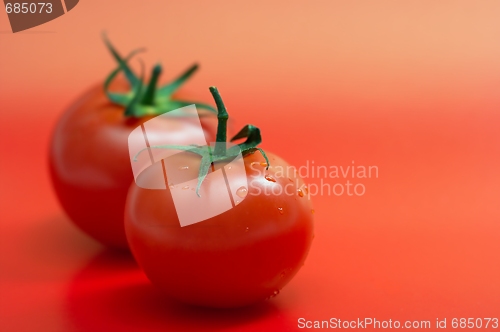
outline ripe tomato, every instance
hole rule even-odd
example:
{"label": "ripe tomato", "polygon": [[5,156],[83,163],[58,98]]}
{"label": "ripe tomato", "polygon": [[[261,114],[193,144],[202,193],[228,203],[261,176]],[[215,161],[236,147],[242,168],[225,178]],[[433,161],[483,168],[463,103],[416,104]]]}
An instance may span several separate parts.
{"label": "ripe tomato", "polygon": [[[185,303],[213,307],[234,307],[246,305],[275,296],[293,277],[304,263],[313,238],[313,210],[304,183],[282,158],[267,152],[267,160],[255,147],[260,141],[260,131],[251,125],[254,130],[242,130],[237,138],[249,137],[240,146],[243,153],[243,173],[234,168],[230,171],[242,178],[231,177],[231,181],[248,183],[248,188],[239,188],[235,194],[243,199],[230,210],[198,223],[182,227],[180,226],[171,192],[188,188],[174,188],[170,190],[147,190],[132,184],[128,196],[125,211],[125,228],[130,247],[135,258],[150,280],[167,294]],[[203,173],[198,174],[199,156],[193,153],[178,153],[176,162],[184,168],[188,178],[199,180]],[[141,175],[145,183],[164,182],[164,176],[148,168]],[[220,184],[212,181],[208,176],[201,184],[202,195],[215,192]],[[222,157],[208,171],[209,176],[224,161]],[[217,141],[221,143],[220,137],[225,136],[219,122]]]}
{"label": "ripe tomato", "polygon": [[[196,65],[169,85],[156,89],[156,83],[162,67],[156,66],[147,88],[142,86],[142,79],[137,78],[125,62],[108,42],[109,47],[120,67],[111,74],[105,84],[105,89],[100,85],[91,89],[66,110],[56,126],[53,135],[49,155],[50,172],[57,197],[68,216],[80,229],[106,245],[122,248],[128,248],[123,225],[123,212],[128,189],[133,181],[129,159],[128,136],[133,129],[154,116],[193,103],[184,100],[182,96],[174,94],[176,89],[196,70]],[[185,139],[198,128],[188,119],[179,118],[176,129],[161,135],[171,135],[181,144],[186,143]],[[125,94],[109,93],[108,88],[122,90],[126,86],[124,81],[113,82],[114,76],[123,71],[133,91]],[[200,118],[208,141],[216,135],[209,124],[216,117],[204,116]],[[211,114],[208,110],[204,115]],[[201,106],[210,109],[208,105]]]}

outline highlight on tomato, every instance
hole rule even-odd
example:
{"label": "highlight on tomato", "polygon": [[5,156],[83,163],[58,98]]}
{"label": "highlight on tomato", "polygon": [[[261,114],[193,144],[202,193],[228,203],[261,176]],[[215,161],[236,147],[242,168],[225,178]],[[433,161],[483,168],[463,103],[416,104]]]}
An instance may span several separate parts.
{"label": "highlight on tomato", "polygon": [[[179,166],[187,180],[196,178],[196,185],[189,187],[173,179],[169,173],[153,171],[153,166],[139,174],[143,183],[167,183],[167,190],[154,190],[141,187],[134,183],[129,190],[125,211],[125,229],[130,248],[136,260],[152,283],[169,296],[185,303],[209,307],[226,308],[244,306],[276,296],[296,274],[304,263],[313,239],[313,210],[305,184],[296,172],[282,172],[291,168],[282,158],[258,147],[262,140],[259,128],[247,124],[230,142],[244,141],[237,144],[226,143],[226,126],[228,114],[220,95],[214,86],[210,90],[216,102],[218,111],[218,125],[215,146],[176,146],[172,145],[150,146],[150,150],[161,149],[179,150],[168,162]],[[227,186],[233,199],[232,208],[205,220],[188,225],[181,226],[174,191],[196,192],[200,199]],[[215,173],[223,170],[234,172],[229,182],[248,184],[242,187],[214,180]],[[195,200],[189,204],[193,211],[201,209]],[[239,154],[243,157],[243,162],[230,164]],[[147,151],[140,151],[136,158]],[[220,199],[217,195],[209,199]]]}
{"label": "highlight on tomato", "polygon": [[[52,183],[59,201],[67,215],[81,230],[107,246],[122,248],[128,248],[123,223],[123,213],[128,189],[133,181],[129,159],[128,144],[129,133],[135,128],[155,116],[192,104],[196,104],[207,141],[213,139],[216,135],[210,122],[215,122],[215,109],[209,105],[192,101],[191,97],[178,92],[179,88],[187,81],[198,68],[196,63],[168,84],[159,87],[158,83],[162,68],[160,64],[155,65],[147,83],[132,70],[128,63],[133,56],[142,50],[133,51],[126,58],[122,57],[105,36],[105,43],[118,65],[102,83],[95,86],[85,93],[66,110],[55,126],[50,146],[49,157],[49,164]],[[169,135],[179,144],[185,144],[191,134],[200,128],[187,118],[179,117],[170,132],[161,132],[162,135]]]}

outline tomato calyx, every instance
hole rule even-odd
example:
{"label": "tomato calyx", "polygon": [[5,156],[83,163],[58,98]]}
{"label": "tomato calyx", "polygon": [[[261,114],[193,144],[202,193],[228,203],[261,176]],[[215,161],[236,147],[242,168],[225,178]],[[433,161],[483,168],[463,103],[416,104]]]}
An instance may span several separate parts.
{"label": "tomato calyx", "polygon": [[231,138],[231,142],[241,139],[246,138],[244,142],[227,147],[227,123],[229,116],[221,97],[216,87],[209,87],[210,91],[217,105],[217,115],[218,123],[215,147],[192,145],[187,146],[179,145],[156,145],[140,150],[133,159],[136,163],[138,155],[149,149],[169,149],[180,150],[193,153],[202,157],[198,175],[198,181],[196,189],[196,193],[200,198],[199,190],[211,167],[216,162],[229,161],[236,158],[241,154],[243,156],[259,151],[263,156],[267,164],[266,170],[270,165],[269,161],[265,152],[262,148],[257,147],[262,141],[260,129],[254,125],[248,124],[241,129],[238,133]]}
{"label": "tomato calyx", "polygon": [[[124,115],[128,117],[134,117],[138,118],[146,116],[155,116],[183,107],[194,104],[198,107],[214,113],[218,113],[212,106],[202,103],[184,100],[173,99],[172,96],[198,69],[198,65],[194,64],[171,82],[158,88],[157,86],[158,80],[162,72],[162,67],[159,63],[153,67],[150,80],[146,85],[142,76],[138,77],[132,70],[128,64],[129,60],[138,53],[144,51],[144,49],[139,49],[132,51],[129,55],[124,58],[120,55],[104,34],[103,38],[106,45],[115,60],[119,66],[109,74],[104,83],[104,91],[111,102],[123,106],[125,109]],[[120,72],[124,73],[125,77],[131,88],[128,93],[118,93],[109,91],[109,87],[116,77]]]}

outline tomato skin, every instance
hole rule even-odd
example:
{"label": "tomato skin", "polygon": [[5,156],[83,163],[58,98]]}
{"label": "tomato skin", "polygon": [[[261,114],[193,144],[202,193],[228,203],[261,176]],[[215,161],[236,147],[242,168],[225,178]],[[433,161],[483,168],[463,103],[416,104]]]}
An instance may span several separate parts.
{"label": "tomato skin", "polygon": [[[289,176],[275,176],[277,169],[288,165],[284,160],[267,152],[271,166],[268,171],[259,163],[264,162],[262,155],[257,152],[244,157],[245,167],[249,187],[247,197],[232,209],[207,220],[188,226],[180,227],[171,195],[169,190],[153,190],[143,189],[133,184],[130,189],[125,210],[125,229],[132,252],[138,263],[151,281],[169,296],[189,304],[221,308],[245,306],[274,296],[290,281],[304,263],[313,238],[313,218],[311,202],[306,195],[300,196],[297,191],[304,182],[293,173]],[[284,191],[275,195],[264,195],[265,189],[289,185],[289,196]],[[266,180],[264,175],[274,176],[276,182]],[[215,185],[207,181],[202,186]],[[160,176],[157,181],[165,181]],[[197,169],[192,170],[196,176]]]}
{"label": "tomato skin", "polygon": [[[50,146],[49,157],[49,167],[54,189],[63,208],[72,221],[82,230],[105,245],[124,249],[128,248],[123,223],[123,213],[128,189],[133,181],[128,148],[128,136],[133,129],[152,117],[132,118],[124,116],[124,108],[109,101],[103,90],[102,85],[96,85],[82,96],[66,111],[56,125]],[[185,132],[186,141],[181,140],[178,144],[186,144],[191,131],[196,130],[195,126],[179,119],[179,131]],[[215,118],[209,116],[201,119],[207,140],[215,138],[215,131],[208,129],[214,125],[206,125]],[[112,88],[126,88],[124,82],[117,82]]]}

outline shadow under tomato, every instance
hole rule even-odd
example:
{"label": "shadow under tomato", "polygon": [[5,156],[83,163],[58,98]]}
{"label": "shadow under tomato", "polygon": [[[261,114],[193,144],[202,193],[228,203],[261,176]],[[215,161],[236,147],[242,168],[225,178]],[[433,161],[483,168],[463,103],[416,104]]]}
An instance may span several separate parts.
{"label": "shadow under tomato", "polygon": [[196,330],[213,330],[230,329],[245,330],[264,329],[270,319],[274,328],[282,329],[288,322],[281,320],[278,310],[272,302],[265,302],[249,307],[225,310],[189,306],[168,298],[160,292],[150,283],[129,254],[112,251],[103,251],[74,277],[68,290],[66,302],[67,314],[75,330],[84,331],[138,331],[161,330],[175,331]]}
{"label": "shadow under tomato", "polygon": [[23,233],[24,238],[22,242],[25,246],[27,250],[33,251],[34,256],[44,255],[48,258],[51,257],[52,259],[57,256],[65,255],[70,256],[74,260],[89,256],[89,253],[95,253],[102,249],[102,245],[79,229],[74,225],[68,217],[61,213],[45,219],[34,221]]}
{"label": "shadow under tomato", "polygon": [[2,266],[5,271],[1,277],[19,282],[30,282],[32,286],[37,285],[46,288],[45,282],[60,284],[56,281],[66,280],[74,275],[74,271],[79,269],[98,252],[103,249],[101,245],[84,234],[71,224],[70,220],[60,213],[46,218],[34,218],[12,226],[8,235],[2,238],[2,245],[9,249],[3,251],[3,259]]}

